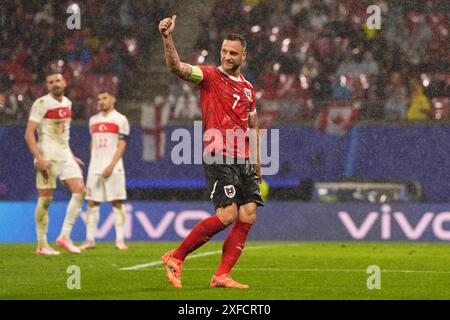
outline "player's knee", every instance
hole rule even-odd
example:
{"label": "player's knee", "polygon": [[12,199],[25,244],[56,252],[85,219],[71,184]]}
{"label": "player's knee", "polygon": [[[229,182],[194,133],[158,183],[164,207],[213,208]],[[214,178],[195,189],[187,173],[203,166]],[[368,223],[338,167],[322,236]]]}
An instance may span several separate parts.
{"label": "player's knee", "polygon": [[84,198],[87,192],[86,188],[85,187],[83,183],[74,193],[75,193],[83,195],[83,199]]}
{"label": "player's knee", "polygon": [[224,208],[219,208],[216,213],[223,224],[227,226],[237,221],[239,217],[239,213],[237,207],[238,206],[234,203]]}
{"label": "player's knee", "polygon": [[88,201],[88,205],[91,209],[92,208],[100,206],[100,203],[90,200]]}
{"label": "player's knee", "polygon": [[48,209],[53,199],[53,197],[49,196],[41,196],[43,197],[39,197],[38,204],[38,208],[41,208],[45,210],[49,210]]}
{"label": "player's knee", "polygon": [[76,179],[76,180],[68,182],[67,184],[72,194],[82,194],[83,196],[84,197],[86,193],[86,188],[82,179]]}
{"label": "player's knee", "polygon": [[246,223],[253,224],[256,220],[256,210],[252,211],[248,211],[243,214],[240,215],[239,220]]}
{"label": "player's knee", "polygon": [[86,194],[86,189],[83,187],[75,187],[70,190],[73,196],[74,195],[82,195],[84,197]]}
{"label": "player's knee", "polygon": [[82,204],[85,198],[85,194],[84,192],[76,193],[78,192],[73,192],[72,195],[71,200],[77,202],[75,203],[80,203]]}
{"label": "player's knee", "polygon": [[120,200],[116,200],[112,201],[112,206],[118,209],[121,209],[122,205],[122,201]]}
{"label": "player's knee", "polygon": [[252,203],[241,207],[240,209],[239,216],[239,220],[243,222],[253,224],[256,220],[256,204],[254,204]]}
{"label": "player's knee", "polygon": [[52,198],[53,196],[53,189],[38,189],[38,192],[39,198]]}

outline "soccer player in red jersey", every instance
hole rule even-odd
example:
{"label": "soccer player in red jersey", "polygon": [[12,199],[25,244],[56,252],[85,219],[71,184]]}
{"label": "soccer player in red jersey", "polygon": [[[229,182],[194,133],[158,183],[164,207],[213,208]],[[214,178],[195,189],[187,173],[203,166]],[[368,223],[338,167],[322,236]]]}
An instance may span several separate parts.
{"label": "soccer player in red jersey", "polygon": [[[181,287],[181,269],[186,256],[206,243],[211,237],[229,226],[233,225],[223,245],[222,258],[216,273],[212,276],[210,287],[245,288],[250,286],[238,283],[230,277],[230,271],[236,263],[244,247],[247,236],[256,218],[256,208],[263,205],[258,183],[261,179],[258,140],[244,135],[253,129],[258,137],[258,120],[256,112],[256,101],[254,87],[241,75],[241,66],[246,57],[246,41],[241,35],[233,34],[226,37],[221,48],[221,67],[203,66],[194,66],[181,62],[172,39],[176,17],[162,19],[158,27],[163,39],[166,64],[170,71],[182,79],[196,84],[200,91],[200,100],[205,138],[205,149],[203,157],[205,176],[207,180],[210,197],[216,209],[216,214],[198,223],[179,246],[163,255],[162,260],[166,270],[166,274],[173,286],[177,288]],[[226,136],[231,132],[236,135],[243,146]],[[249,161],[252,157],[255,161]]]}

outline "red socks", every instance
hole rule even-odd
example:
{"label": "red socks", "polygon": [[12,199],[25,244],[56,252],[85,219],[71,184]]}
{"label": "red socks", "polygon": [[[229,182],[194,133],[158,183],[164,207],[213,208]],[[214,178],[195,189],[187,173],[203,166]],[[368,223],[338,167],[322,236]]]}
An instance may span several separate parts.
{"label": "red socks", "polygon": [[[174,252],[172,256],[183,261],[188,254],[194,251],[210,240],[212,236],[226,228],[226,227],[220,220],[216,214],[198,223],[194,228]],[[251,228],[252,224],[239,221],[236,221],[232,227],[223,245],[221,262],[215,276],[229,273],[236,263],[241,254],[245,244],[247,236]]]}
{"label": "red socks", "polygon": [[173,253],[174,257],[183,261],[188,254],[194,251],[210,240],[212,236],[226,228],[216,214],[202,221],[195,226],[189,234]]}
{"label": "red socks", "polygon": [[251,228],[252,224],[247,223],[239,221],[235,222],[228,235],[223,245],[222,256],[221,262],[215,275],[219,276],[223,274],[228,274],[234,266],[240,256],[245,244],[247,236]]}

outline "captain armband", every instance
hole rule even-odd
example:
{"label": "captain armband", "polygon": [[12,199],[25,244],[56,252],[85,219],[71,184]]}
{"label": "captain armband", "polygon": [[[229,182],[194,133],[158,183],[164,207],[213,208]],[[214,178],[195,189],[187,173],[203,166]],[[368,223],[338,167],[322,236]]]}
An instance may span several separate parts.
{"label": "captain armband", "polygon": [[192,72],[188,80],[189,81],[195,84],[199,84],[203,79],[203,73],[200,67],[198,66],[193,66],[192,68]]}
{"label": "captain armband", "polygon": [[123,140],[127,142],[128,142],[129,138],[129,135],[121,134],[119,134],[118,137],[119,140]]}

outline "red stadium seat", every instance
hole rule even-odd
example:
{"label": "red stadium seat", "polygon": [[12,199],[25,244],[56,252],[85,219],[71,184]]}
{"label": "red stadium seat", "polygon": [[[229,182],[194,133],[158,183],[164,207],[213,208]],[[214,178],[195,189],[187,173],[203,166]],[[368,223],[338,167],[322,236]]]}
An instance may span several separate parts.
{"label": "red stadium seat", "polygon": [[450,99],[447,97],[438,97],[432,99],[432,109],[433,119],[438,120],[448,120],[450,117]]}
{"label": "red stadium seat", "polygon": [[331,55],[334,49],[334,44],[331,38],[320,38],[314,42],[314,48],[315,50],[322,59]]}
{"label": "red stadium seat", "polygon": [[20,81],[22,82],[17,82],[12,86],[11,91],[14,95],[21,95],[25,94],[27,90],[28,90],[32,83],[30,82],[26,82]]}
{"label": "red stadium seat", "polygon": [[87,98],[85,101],[85,118],[88,119],[92,116],[98,113],[97,99],[95,98]]}
{"label": "red stadium seat", "polygon": [[86,64],[80,61],[72,61],[68,63],[68,66],[73,73],[84,74],[90,72],[91,68],[91,64]]}
{"label": "red stadium seat", "polygon": [[117,94],[118,91],[119,81],[118,77],[112,74],[106,74],[100,76],[97,81],[97,87],[100,89],[107,90],[113,94]]}
{"label": "red stadium seat", "polygon": [[279,79],[279,85],[280,83],[279,89],[277,92],[277,97],[281,99],[285,98],[287,95],[291,93],[296,77],[293,75],[280,74]]}
{"label": "red stadium seat", "polygon": [[410,32],[411,33],[416,34],[419,28],[420,21],[425,19],[426,17],[424,13],[411,12],[408,16],[408,28]]}
{"label": "red stadium seat", "polygon": [[29,86],[29,90],[33,99],[37,99],[39,97],[44,95],[46,91],[45,91],[46,89],[44,84],[33,84]]}
{"label": "red stadium seat", "polygon": [[264,88],[263,92],[262,99],[267,100],[273,100],[278,98],[277,93],[278,95],[277,91],[279,84],[279,79],[278,75],[272,73],[270,74],[264,74],[260,76],[259,81],[261,84],[261,88]]}
{"label": "red stadium seat", "polygon": [[443,13],[431,12],[433,13],[429,13],[426,19],[427,23],[436,35],[440,33],[442,29],[447,29],[447,23],[445,15]]}

